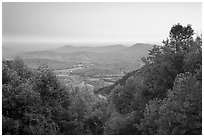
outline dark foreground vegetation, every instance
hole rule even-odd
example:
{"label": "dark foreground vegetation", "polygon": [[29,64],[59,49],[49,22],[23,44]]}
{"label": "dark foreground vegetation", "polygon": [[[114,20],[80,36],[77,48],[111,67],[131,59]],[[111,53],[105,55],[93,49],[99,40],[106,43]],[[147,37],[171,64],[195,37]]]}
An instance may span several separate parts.
{"label": "dark foreground vegetation", "polygon": [[[169,38],[163,42],[163,46],[156,46],[149,52],[149,56],[142,59],[146,64],[140,69],[129,73],[113,85],[101,89],[94,93],[86,86],[79,87],[72,89],[65,86],[60,83],[54,73],[47,66],[42,66],[35,70],[28,69],[22,60],[18,58],[11,61],[3,61],[2,67],[2,130],[3,134],[78,134],[149,134],[202,134],[202,42],[202,38],[198,36],[194,39],[193,36],[194,32],[190,25],[184,26],[177,24],[172,27],[170,31]],[[103,94],[106,97],[101,97],[97,94]]]}

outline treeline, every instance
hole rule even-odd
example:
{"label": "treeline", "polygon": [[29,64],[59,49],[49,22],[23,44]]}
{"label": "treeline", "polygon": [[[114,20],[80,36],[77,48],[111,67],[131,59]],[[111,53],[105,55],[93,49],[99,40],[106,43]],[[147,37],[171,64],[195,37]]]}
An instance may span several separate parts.
{"label": "treeline", "polygon": [[134,134],[202,134],[202,38],[198,36],[195,39],[193,38],[194,32],[190,25],[184,26],[177,24],[170,29],[169,38],[163,42],[163,46],[155,46],[149,52],[149,56],[142,59],[145,64],[141,69],[130,73],[112,86],[103,89],[95,93],[104,93],[108,99],[102,98],[89,89],[87,86],[81,86],[77,88],[70,88],[66,87],[60,83],[54,73],[47,66],[42,66],[35,70],[28,69],[21,59],[17,58],[11,61],[3,61],[2,67],[2,130],[3,134],[92,134],[126,134],[124,135]]}
{"label": "treeline", "polygon": [[2,130],[3,134],[27,134],[25,135],[39,134],[43,135],[48,134],[54,134],[52,135],[61,134],[103,134],[102,122],[104,118],[106,105],[107,104],[106,100],[100,98],[93,94],[93,93],[88,86],[79,87],[73,89],[67,88],[60,83],[54,73],[47,66],[43,65],[38,68],[38,70],[31,70],[26,67],[23,62],[19,57],[11,61],[3,61],[2,67]]}

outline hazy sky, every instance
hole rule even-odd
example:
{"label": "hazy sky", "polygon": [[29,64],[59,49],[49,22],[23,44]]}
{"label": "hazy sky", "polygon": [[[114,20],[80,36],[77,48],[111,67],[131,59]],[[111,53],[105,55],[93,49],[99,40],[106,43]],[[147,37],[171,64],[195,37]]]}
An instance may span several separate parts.
{"label": "hazy sky", "polygon": [[191,24],[196,33],[200,34],[202,29],[202,3],[127,3],[10,3],[12,2],[6,3],[4,1],[2,13],[3,41],[64,41],[73,43],[82,42],[130,42],[161,42],[162,40],[167,38],[169,31],[173,24],[180,23],[183,25]]}

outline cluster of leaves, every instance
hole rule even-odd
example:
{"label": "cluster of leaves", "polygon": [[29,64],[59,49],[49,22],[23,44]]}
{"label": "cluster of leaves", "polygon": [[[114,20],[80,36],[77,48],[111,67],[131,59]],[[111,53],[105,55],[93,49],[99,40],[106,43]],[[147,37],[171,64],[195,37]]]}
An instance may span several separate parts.
{"label": "cluster of leaves", "polygon": [[40,66],[37,70],[32,70],[27,68],[24,63],[20,58],[15,58],[17,59],[11,60],[3,61],[2,66],[2,104],[2,130],[3,134],[22,134],[31,135],[42,134],[42,135],[51,134],[102,134],[103,130],[103,125],[102,121],[104,121],[103,113],[105,109],[101,106],[107,105],[106,100],[101,100],[91,91],[90,87],[84,85],[72,90],[65,88],[59,81],[54,73],[45,65]]}
{"label": "cluster of leaves", "polygon": [[158,99],[157,98],[148,102],[150,103],[146,105],[144,113],[144,119],[141,120],[141,124],[140,127],[144,134],[192,134],[190,135],[197,134],[201,134],[202,128],[202,91],[201,84],[194,75],[188,73],[184,73],[177,76],[177,78],[175,79],[173,88],[167,92],[167,96],[164,100]]}
{"label": "cluster of leaves", "polygon": [[[109,95],[109,101],[112,111],[118,115],[113,115],[107,120],[106,124],[108,128],[106,128],[106,133],[111,134],[185,134],[202,134],[202,95],[202,88],[201,84],[202,78],[202,38],[198,36],[195,40],[193,37],[194,33],[190,25],[184,26],[177,24],[170,29],[169,38],[165,41],[163,41],[163,46],[154,46],[149,52],[149,56],[141,59],[146,63],[143,67],[126,80],[123,84],[119,84],[113,89]],[[117,126],[121,124],[123,126]]]}
{"label": "cluster of leaves", "polygon": [[2,109],[3,119],[2,117],[3,124],[2,128],[3,134],[56,134],[57,130],[57,126],[51,119],[50,110],[43,105],[41,98],[43,95],[35,90],[33,81],[35,81],[35,78],[30,70],[26,68],[22,60],[17,58],[13,61],[7,61],[3,62],[2,77]]}

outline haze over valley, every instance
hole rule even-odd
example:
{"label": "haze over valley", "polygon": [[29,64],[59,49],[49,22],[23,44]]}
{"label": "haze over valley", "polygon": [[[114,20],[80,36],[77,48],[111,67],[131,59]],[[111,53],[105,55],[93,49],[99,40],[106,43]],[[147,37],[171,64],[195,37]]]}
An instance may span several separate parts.
{"label": "haze over valley", "polygon": [[51,48],[53,49],[27,51],[23,50],[19,47],[17,52],[13,47],[8,48],[3,46],[3,59],[11,59],[17,57],[17,56],[23,59],[28,67],[33,69],[37,69],[40,65],[45,64],[52,69],[53,69],[61,81],[62,81],[68,85],[69,81],[75,82],[75,85],[82,83],[88,84],[93,86],[94,90],[101,88],[105,86],[113,84],[115,81],[119,79],[127,73],[136,69],[140,68],[143,64],[141,60],[142,57],[146,57],[148,55],[148,51],[154,46],[150,44],[138,43],[128,47],[120,44],[114,45],[101,46],[91,47],[83,47],[67,45],[57,48]]}

